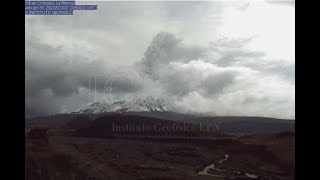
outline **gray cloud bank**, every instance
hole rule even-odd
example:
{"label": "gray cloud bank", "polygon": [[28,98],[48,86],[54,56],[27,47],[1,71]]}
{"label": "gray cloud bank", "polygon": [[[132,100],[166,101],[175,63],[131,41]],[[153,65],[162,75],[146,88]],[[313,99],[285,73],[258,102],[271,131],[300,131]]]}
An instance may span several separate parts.
{"label": "gray cloud bank", "polygon": [[[212,40],[206,36],[216,31],[208,28],[206,20],[200,21],[201,17],[207,17],[207,13],[215,10],[214,19],[219,19],[222,9],[221,3],[215,2],[211,4],[190,2],[186,3],[146,3],[104,2],[99,9],[106,9],[95,13],[64,18],[58,17],[26,17],[26,92],[26,116],[42,115],[75,111],[94,100],[103,101],[105,97],[122,99],[151,96],[164,99],[173,111],[188,113],[204,113],[214,115],[233,115],[266,116],[285,118],[294,118],[295,102],[294,63],[280,59],[268,59],[264,52],[246,48],[246,44],[250,42],[254,37],[240,38],[217,37]],[[87,99],[96,89],[96,99]],[[180,20],[187,13],[191,20]],[[218,29],[220,24],[219,20],[213,20]],[[190,7],[195,11],[190,13]]]}

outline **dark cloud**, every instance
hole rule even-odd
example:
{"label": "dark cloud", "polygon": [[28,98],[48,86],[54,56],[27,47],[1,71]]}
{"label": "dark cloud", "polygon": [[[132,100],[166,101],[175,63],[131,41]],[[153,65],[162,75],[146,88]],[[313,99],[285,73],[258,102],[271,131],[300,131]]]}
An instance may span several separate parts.
{"label": "dark cloud", "polygon": [[153,78],[158,78],[157,69],[158,71],[159,66],[168,64],[170,62],[188,62],[193,59],[204,57],[206,49],[199,47],[193,46],[187,46],[183,44],[182,39],[178,38],[173,34],[166,32],[159,32],[153,39],[151,43],[147,48],[147,50],[145,51],[143,59],[138,63],[144,72],[149,75]]}
{"label": "dark cloud", "polygon": [[[135,92],[142,89],[142,85],[136,72],[131,68],[122,66],[120,72],[118,67],[109,67],[102,61],[97,60],[92,62],[86,62],[85,60],[73,57],[77,59],[71,59],[63,54],[59,48],[50,47],[35,40],[36,41],[28,42],[29,46],[26,49],[25,81],[26,111],[26,115],[38,115],[52,113],[57,113],[61,111],[61,106],[66,103],[62,100],[79,94],[79,89],[84,87],[88,91],[93,91],[95,90],[102,93],[112,88],[113,93],[124,93]],[[73,101],[76,102],[77,100],[70,99],[69,101]]]}

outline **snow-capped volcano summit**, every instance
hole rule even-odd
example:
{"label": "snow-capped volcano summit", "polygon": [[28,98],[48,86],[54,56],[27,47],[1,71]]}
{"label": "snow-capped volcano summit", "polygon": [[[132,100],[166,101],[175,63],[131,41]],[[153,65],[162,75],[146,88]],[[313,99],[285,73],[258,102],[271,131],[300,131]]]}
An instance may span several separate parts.
{"label": "snow-capped volcano summit", "polygon": [[162,112],[167,111],[167,110],[165,106],[164,100],[156,98],[150,97],[146,97],[148,98],[139,99],[125,100],[105,101],[100,101],[90,104],[84,108],[83,108],[76,112],[72,112],[75,114],[82,113],[97,114],[109,112],[130,112],[151,111],[158,111]]}

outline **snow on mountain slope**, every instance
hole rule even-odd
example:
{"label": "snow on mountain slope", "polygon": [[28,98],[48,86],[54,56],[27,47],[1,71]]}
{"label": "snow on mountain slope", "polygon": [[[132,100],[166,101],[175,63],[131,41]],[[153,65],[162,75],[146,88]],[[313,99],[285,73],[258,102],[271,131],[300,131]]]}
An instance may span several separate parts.
{"label": "snow on mountain slope", "polygon": [[86,113],[94,114],[98,114],[108,112],[133,112],[146,111],[150,111],[155,112],[153,111],[158,111],[162,112],[167,111],[164,100],[151,97],[146,97],[148,98],[127,100],[106,101],[101,101],[93,103],[84,108],[83,108],[76,112],[73,112],[73,114]]}

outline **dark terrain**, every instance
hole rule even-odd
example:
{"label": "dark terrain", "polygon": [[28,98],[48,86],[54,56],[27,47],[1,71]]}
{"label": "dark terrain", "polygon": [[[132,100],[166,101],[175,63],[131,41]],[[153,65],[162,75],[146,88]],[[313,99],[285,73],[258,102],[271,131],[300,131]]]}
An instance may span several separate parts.
{"label": "dark terrain", "polygon": [[[208,132],[196,128],[192,131],[160,131],[155,128],[154,123],[159,127],[192,125],[191,119],[187,121],[163,119],[159,117],[128,115],[109,114],[95,117],[85,115],[58,115],[56,120],[52,117],[40,117],[35,124],[29,118],[26,130],[26,179],[35,180],[39,179],[76,180],[86,179],[90,180],[121,179],[251,179],[279,180],[295,179],[295,131],[278,131],[274,133],[266,133],[239,135],[242,131],[228,134],[211,125]],[[116,131],[112,130],[113,123],[123,127],[128,123],[139,125],[151,125],[149,131]],[[255,124],[267,123],[267,119],[248,118],[244,119],[239,118],[238,122],[262,121]],[[292,125],[292,121],[274,119],[270,121],[271,124],[282,123]],[[237,120],[227,116],[225,123],[230,123]]]}
{"label": "dark terrain", "polygon": [[[177,122],[181,122],[195,124],[200,124],[198,123],[207,124],[213,126],[218,131],[222,133],[229,134],[253,134],[276,133],[288,131],[293,132],[295,131],[295,124],[294,120],[282,119],[271,118],[265,117],[252,117],[234,116],[230,116],[210,117],[197,115],[183,114],[172,112],[151,112],[126,112],[121,115],[133,115],[153,118],[165,120],[169,120]],[[111,113],[95,114],[60,114],[49,116],[26,118],[26,125],[27,127],[31,126],[36,123],[38,125],[44,125],[51,128],[58,128],[69,129],[75,128],[70,124],[75,123],[77,127],[81,123],[80,127],[85,127],[81,125],[83,125],[84,121],[90,122],[99,117],[111,116],[118,115],[118,114],[110,112]]]}

